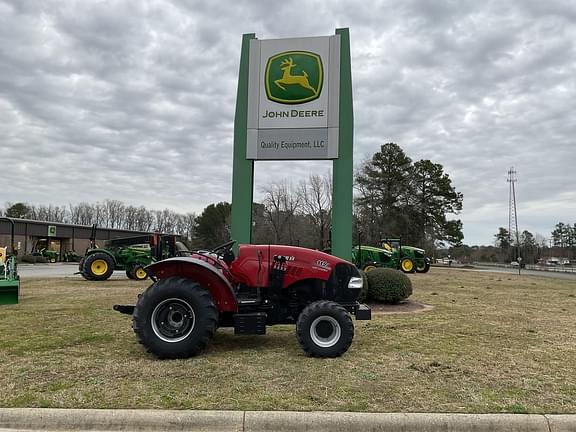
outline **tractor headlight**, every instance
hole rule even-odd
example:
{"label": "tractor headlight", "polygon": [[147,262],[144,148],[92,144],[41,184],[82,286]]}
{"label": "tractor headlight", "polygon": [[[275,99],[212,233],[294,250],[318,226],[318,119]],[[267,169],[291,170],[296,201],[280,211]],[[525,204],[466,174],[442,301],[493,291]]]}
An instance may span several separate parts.
{"label": "tractor headlight", "polygon": [[351,277],[348,284],[348,289],[362,289],[363,285],[363,278],[361,277]]}

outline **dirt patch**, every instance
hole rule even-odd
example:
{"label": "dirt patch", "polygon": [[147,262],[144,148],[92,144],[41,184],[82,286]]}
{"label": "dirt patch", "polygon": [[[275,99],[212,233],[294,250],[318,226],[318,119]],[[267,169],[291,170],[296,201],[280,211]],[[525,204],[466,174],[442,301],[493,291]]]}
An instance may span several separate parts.
{"label": "dirt patch", "polygon": [[421,303],[409,299],[405,301],[398,304],[393,305],[385,304],[374,304],[372,303],[369,305],[373,313],[378,314],[385,314],[408,313],[415,313],[428,311],[434,309],[434,306]]}

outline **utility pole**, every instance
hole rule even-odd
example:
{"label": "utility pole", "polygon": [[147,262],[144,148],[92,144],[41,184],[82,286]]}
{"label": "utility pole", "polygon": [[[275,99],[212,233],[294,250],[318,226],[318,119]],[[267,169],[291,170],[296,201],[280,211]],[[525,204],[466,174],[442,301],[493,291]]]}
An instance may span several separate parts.
{"label": "utility pole", "polygon": [[512,245],[512,241],[515,241],[517,250],[516,255],[518,264],[518,271],[520,275],[521,270],[522,258],[520,254],[520,245],[518,228],[517,213],[515,190],[515,184],[517,181],[516,172],[512,166],[508,172],[509,194],[509,244]]}

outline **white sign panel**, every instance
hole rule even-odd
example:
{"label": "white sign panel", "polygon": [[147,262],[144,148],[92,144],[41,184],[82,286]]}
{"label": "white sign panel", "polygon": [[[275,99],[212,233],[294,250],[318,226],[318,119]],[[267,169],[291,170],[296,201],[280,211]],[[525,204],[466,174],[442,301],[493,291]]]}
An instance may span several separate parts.
{"label": "white sign panel", "polygon": [[250,159],[333,159],[338,157],[339,75],[339,35],[327,37],[251,41],[250,50],[250,66],[248,112],[247,150],[246,157]]}

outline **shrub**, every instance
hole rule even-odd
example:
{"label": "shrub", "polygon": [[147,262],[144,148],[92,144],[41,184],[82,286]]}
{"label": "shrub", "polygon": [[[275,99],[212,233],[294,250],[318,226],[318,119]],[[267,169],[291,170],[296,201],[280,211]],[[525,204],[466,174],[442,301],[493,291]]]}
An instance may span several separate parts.
{"label": "shrub", "polygon": [[368,296],[369,284],[367,276],[365,272],[361,270],[359,270],[360,273],[363,279],[363,286],[358,297],[358,302],[363,302],[367,300]]}
{"label": "shrub", "polygon": [[376,301],[391,304],[396,304],[408,298],[412,293],[412,287],[411,280],[404,274],[397,270],[386,268],[376,268],[367,273],[368,285],[368,297]]}
{"label": "shrub", "polygon": [[35,257],[36,259],[36,263],[48,263],[48,259],[45,257],[41,256],[37,256]]}

